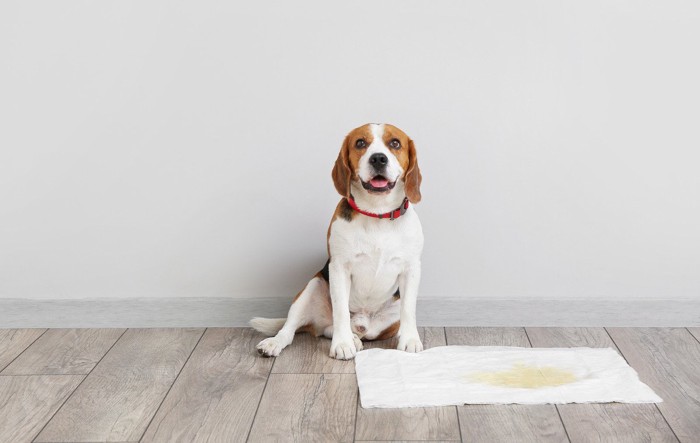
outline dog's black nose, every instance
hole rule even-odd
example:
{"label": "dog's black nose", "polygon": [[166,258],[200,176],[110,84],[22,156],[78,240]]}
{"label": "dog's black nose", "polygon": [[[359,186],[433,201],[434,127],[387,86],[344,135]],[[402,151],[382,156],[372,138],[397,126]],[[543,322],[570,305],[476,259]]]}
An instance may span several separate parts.
{"label": "dog's black nose", "polygon": [[378,170],[380,169],[384,169],[388,163],[388,159],[386,155],[382,153],[374,153],[376,154],[371,155],[369,159],[369,163],[371,164],[373,168]]}

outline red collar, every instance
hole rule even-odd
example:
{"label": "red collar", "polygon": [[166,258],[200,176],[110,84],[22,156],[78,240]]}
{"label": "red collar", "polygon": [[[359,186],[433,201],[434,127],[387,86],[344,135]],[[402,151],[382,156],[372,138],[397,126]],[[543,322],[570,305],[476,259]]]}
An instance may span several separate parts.
{"label": "red collar", "polygon": [[350,196],[347,200],[350,206],[356,211],[364,215],[375,218],[384,219],[389,218],[387,219],[393,220],[403,215],[407,210],[409,206],[409,201],[407,197],[405,198],[400,207],[392,211],[384,213],[378,214],[364,211],[359,208],[353,198]]}

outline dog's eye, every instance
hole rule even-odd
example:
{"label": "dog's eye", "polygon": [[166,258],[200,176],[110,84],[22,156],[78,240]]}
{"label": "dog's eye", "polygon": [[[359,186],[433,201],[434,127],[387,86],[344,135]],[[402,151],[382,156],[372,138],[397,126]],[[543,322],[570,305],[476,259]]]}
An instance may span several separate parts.
{"label": "dog's eye", "polygon": [[366,141],[363,139],[358,139],[355,144],[356,148],[361,149],[366,147],[367,145]]}
{"label": "dog's eye", "polygon": [[389,146],[393,149],[399,149],[401,148],[401,144],[399,140],[397,139],[393,139],[389,142]]}

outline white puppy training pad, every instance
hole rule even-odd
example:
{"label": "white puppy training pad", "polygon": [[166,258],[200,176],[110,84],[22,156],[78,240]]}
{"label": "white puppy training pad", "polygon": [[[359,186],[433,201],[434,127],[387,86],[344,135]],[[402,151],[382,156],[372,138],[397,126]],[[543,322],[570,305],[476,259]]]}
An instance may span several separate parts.
{"label": "white puppy training pad", "polygon": [[372,349],[359,352],[354,361],[363,408],[385,408],[418,407],[471,404],[528,404],[601,403],[613,402],[628,403],[655,403],[663,401],[653,390],[639,380],[637,374],[616,351],[610,348],[544,348],[445,346],[432,348],[416,354],[396,350]]}

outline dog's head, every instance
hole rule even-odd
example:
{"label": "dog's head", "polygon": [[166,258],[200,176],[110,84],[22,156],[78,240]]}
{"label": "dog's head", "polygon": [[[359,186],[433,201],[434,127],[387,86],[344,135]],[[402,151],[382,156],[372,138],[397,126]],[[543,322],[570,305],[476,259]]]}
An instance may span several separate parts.
{"label": "dog's head", "polygon": [[421,200],[420,186],[422,178],[418,165],[416,151],[413,141],[400,129],[390,124],[366,124],[353,130],[346,136],[333,169],[332,175],[335,187],[342,196],[348,198],[352,192],[364,192],[375,195],[387,195],[397,192],[405,193],[411,203],[417,203]]}

